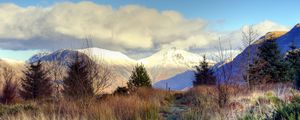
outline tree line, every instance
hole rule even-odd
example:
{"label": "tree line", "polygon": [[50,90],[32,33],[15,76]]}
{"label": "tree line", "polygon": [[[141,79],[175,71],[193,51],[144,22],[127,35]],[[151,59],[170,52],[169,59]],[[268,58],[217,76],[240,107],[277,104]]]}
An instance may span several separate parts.
{"label": "tree line", "polygon": [[[16,99],[20,97],[25,100],[40,100],[49,99],[53,98],[53,94],[58,94],[61,92],[64,98],[71,100],[78,100],[83,99],[92,98],[99,94],[102,90],[109,86],[108,82],[111,81],[110,73],[104,69],[101,65],[90,59],[87,55],[76,53],[71,64],[67,65],[67,74],[59,84],[61,84],[61,88],[58,93],[54,93],[56,89],[54,80],[49,77],[50,72],[48,70],[52,68],[45,69],[45,63],[40,60],[34,63],[30,63],[23,72],[24,76],[19,80],[13,80],[14,75],[14,71],[8,67],[3,67],[2,77],[4,82],[2,89],[1,102],[4,104],[10,104],[16,102]],[[134,92],[137,88],[142,87],[147,87],[151,88],[151,81],[149,76],[145,68],[142,64],[137,64],[134,68],[128,82],[128,87],[119,87],[114,93],[122,93]]]}

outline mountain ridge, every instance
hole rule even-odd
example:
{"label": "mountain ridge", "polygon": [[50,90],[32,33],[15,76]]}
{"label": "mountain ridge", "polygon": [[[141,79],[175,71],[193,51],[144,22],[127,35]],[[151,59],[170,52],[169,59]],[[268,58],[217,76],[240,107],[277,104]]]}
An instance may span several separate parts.
{"label": "mountain ridge", "polygon": [[[185,51],[185,50],[174,48],[161,50],[148,57],[139,60],[135,60],[122,53],[117,51],[113,51],[99,48],[86,48],[84,49],[76,49],[78,50],[64,49],[58,50],[51,53],[47,52],[37,54],[28,60],[29,63],[35,62],[38,60],[46,61],[49,62],[57,60],[67,64],[71,62],[73,55],[79,52],[87,55],[93,60],[97,61],[98,60],[105,65],[111,68],[117,77],[115,78],[114,83],[115,85],[110,89],[114,89],[119,86],[124,86],[130,76],[132,70],[134,66],[140,63],[144,64],[152,80],[153,84],[160,81],[171,77],[172,76],[190,69],[195,65],[199,63],[202,59],[200,55]],[[210,59],[211,64],[215,63]]]}
{"label": "mountain ridge", "polygon": [[[230,78],[233,82],[242,84],[246,82],[244,81],[243,76],[244,71],[245,73],[245,68],[247,59],[246,54],[247,56],[247,51],[250,50],[251,52],[251,62],[253,62],[254,58],[255,57],[257,52],[257,48],[261,45],[264,40],[267,40],[271,38],[275,38],[277,45],[278,43],[279,50],[283,53],[287,52],[289,48],[289,45],[294,41],[296,45],[297,49],[298,48],[300,47],[300,24],[298,24],[289,31],[274,31],[266,33],[265,35],[261,37],[257,40],[251,45],[246,48],[231,61],[227,62],[228,63],[222,64],[218,63],[213,66],[215,73],[214,73],[218,80],[221,81],[229,78],[222,78],[221,75],[222,77],[225,73],[225,76],[230,76]],[[159,83],[163,84],[176,82],[181,80],[181,82],[184,81],[187,83],[192,83],[193,77],[191,73],[191,71],[186,71],[181,73],[180,73],[168,79],[160,81]],[[184,90],[184,88],[188,88],[192,86],[189,84],[191,86],[180,86],[174,85],[176,86],[170,86],[171,85],[170,83],[169,88],[175,90]],[[158,88],[165,89],[165,86],[157,84],[155,85],[157,89]],[[179,76],[186,76],[186,78],[178,77]],[[222,72],[223,70],[227,71],[223,74]]]}

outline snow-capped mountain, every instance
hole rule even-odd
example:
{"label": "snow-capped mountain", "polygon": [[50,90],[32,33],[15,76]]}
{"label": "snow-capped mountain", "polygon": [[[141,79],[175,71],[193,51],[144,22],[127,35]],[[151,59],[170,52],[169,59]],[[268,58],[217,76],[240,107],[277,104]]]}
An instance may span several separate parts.
{"label": "snow-capped mountain", "polygon": [[98,48],[88,48],[84,49],[80,49],[77,51],[84,53],[90,57],[90,58],[95,60],[98,61],[102,61],[108,64],[123,65],[130,65],[130,66],[136,63],[136,61],[135,60],[130,58],[124,54],[120,52],[112,51],[104,49]]}
{"label": "snow-capped mountain", "polygon": [[[196,65],[202,60],[202,56],[201,56],[197,54],[191,53],[184,50],[173,47],[173,48],[164,49],[160,51],[159,51],[151,56],[140,60],[137,62],[140,62],[146,65],[151,66],[158,66],[158,65],[163,67],[168,66],[175,66],[188,67],[192,67]],[[214,63],[213,61],[209,60],[210,63]]]}
{"label": "snow-capped mountain", "polygon": [[119,86],[124,86],[127,81],[128,78],[132,69],[132,68],[136,62],[134,60],[119,52],[113,51],[97,48],[87,48],[85,49],[80,49],[76,50],[64,49],[58,50],[51,53],[43,53],[35,55],[27,61],[30,62],[28,63],[35,62],[38,60],[49,62],[57,61],[60,62],[65,65],[69,65],[74,59],[76,54],[82,54],[87,56],[94,61],[99,64],[101,64],[105,66],[105,67],[109,67],[113,73],[114,79],[112,86],[108,87],[106,91],[110,92]]}
{"label": "snow-capped mountain", "polygon": [[[154,83],[158,82],[158,81],[166,79],[177,74],[193,68],[194,66],[199,64],[199,62],[203,59],[200,55],[188,52],[184,50],[175,48],[167,48],[169,49],[164,49],[160,51],[159,51],[152,55],[146,58],[142,59],[137,62],[142,63],[146,66],[146,67],[152,78],[153,82]],[[208,60],[209,63],[214,64],[214,61]]]}
{"label": "snow-capped mountain", "polygon": [[52,52],[45,52],[39,53],[35,55],[34,55],[30,58],[29,59],[27,62],[29,63],[33,63],[38,61],[38,60],[50,62],[55,61],[59,61],[63,63],[63,64],[67,64],[71,62],[74,58],[77,53],[77,51],[70,50],[66,49],[62,49],[51,53]]}
{"label": "snow-capped mountain", "polygon": [[[104,65],[106,65],[111,68],[114,73],[115,77],[113,86],[110,88],[113,89],[118,86],[122,86],[126,85],[128,79],[134,66],[141,63],[144,64],[150,75],[152,79],[153,84],[161,80],[163,80],[192,68],[194,66],[198,64],[202,60],[202,56],[195,54],[182,50],[174,48],[168,49],[164,49],[146,58],[138,60],[131,59],[131,58],[120,52],[108,50],[97,48],[85,48],[87,49],[70,50],[66,49],[58,50],[54,52],[50,53],[45,52],[35,55],[27,61],[30,62],[34,62],[38,60],[47,61],[49,62],[57,60],[65,64],[69,64],[74,58],[74,55],[78,53],[84,54],[88,56],[93,60]],[[213,61],[209,60],[210,63],[213,64]]]}

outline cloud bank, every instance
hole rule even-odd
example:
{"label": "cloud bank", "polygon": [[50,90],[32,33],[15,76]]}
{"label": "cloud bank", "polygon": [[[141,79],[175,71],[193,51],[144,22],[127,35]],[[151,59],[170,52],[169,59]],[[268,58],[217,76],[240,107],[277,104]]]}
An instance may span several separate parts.
{"label": "cloud bank", "polygon": [[[60,3],[44,8],[37,7],[33,6],[24,8],[13,4],[0,4],[0,48],[14,50],[41,49],[46,49],[53,50],[63,48],[79,48],[84,46],[84,39],[88,38],[93,41],[93,46],[113,50],[118,50],[123,52],[136,50],[143,51],[155,50],[168,47],[176,47],[184,49],[210,47],[216,44],[217,39],[221,36],[225,39],[232,39],[232,43],[238,44],[241,38],[240,31],[247,27],[246,25],[239,30],[224,33],[209,31],[205,31],[209,22],[201,19],[187,19],[179,13],[175,11],[161,11],[136,5],[128,5],[115,9],[110,6],[100,5],[90,2],[81,2],[79,3]],[[255,25],[261,34],[274,30],[287,30],[287,28],[270,21],[264,21]]]}
{"label": "cloud bank", "polygon": [[107,47],[124,50],[129,49],[150,49],[158,45],[169,43],[177,39],[184,39],[196,33],[201,32],[205,25],[205,22],[201,20],[188,20],[184,18],[178,13],[174,11],[164,11],[160,12],[154,9],[151,9],[135,5],[129,5],[116,9],[112,9],[111,6],[98,5],[90,2],[82,2],[78,3],[62,3],[46,8],[30,7],[24,8],[11,4],[4,4],[0,5],[0,19],[5,21],[0,23],[0,30],[1,48],[12,49],[53,48],[67,47],[70,43],[74,43],[74,47],[78,47],[78,42],[79,42],[88,37],[93,40],[95,46],[100,47]]}

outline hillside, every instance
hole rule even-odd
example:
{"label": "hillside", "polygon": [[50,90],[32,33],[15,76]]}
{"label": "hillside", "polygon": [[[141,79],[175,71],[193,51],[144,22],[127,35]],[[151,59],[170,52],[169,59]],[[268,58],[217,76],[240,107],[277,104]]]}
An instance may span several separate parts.
{"label": "hillside", "polygon": [[[236,83],[240,83],[242,84],[244,83],[243,76],[244,71],[245,73],[245,69],[247,58],[247,51],[250,50],[251,52],[251,61],[253,61],[253,59],[256,55],[257,51],[257,48],[261,45],[262,41],[271,37],[274,37],[279,45],[279,47],[282,52],[286,52],[288,48],[287,48],[291,43],[293,39],[295,39],[299,41],[300,36],[299,25],[296,25],[292,30],[288,32],[284,31],[279,31],[269,32],[267,33],[251,45],[246,48],[231,61],[227,61],[226,63],[221,63],[215,64],[212,68],[214,69],[216,78],[221,81],[227,80],[229,79]],[[172,77],[168,79],[163,80],[155,84],[155,87],[159,88],[164,89],[166,88],[166,84],[168,83],[168,87],[172,90],[182,90],[186,88],[188,88],[192,86],[192,84],[191,84],[194,79],[194,73],[193,75],[191,71],[186,71]],[[300,42],[295,42],[297,45],[297,47],[300,46]],[[172,83],[185,83],[179,85]],[[226,76],[224,79],[224,75]]]}

